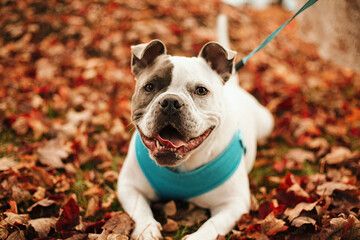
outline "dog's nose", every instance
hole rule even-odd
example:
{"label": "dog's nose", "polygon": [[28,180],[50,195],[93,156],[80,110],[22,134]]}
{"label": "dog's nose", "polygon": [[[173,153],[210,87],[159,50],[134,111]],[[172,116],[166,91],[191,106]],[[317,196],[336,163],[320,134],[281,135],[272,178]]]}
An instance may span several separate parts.
{"label": "dog's nose", "polygon": [[161,107],[164,112],[171,112],[169,113],[175,112],[181,109],[184,104],[180,103],[178,99],[172,98],[166,98],[159,103]]}

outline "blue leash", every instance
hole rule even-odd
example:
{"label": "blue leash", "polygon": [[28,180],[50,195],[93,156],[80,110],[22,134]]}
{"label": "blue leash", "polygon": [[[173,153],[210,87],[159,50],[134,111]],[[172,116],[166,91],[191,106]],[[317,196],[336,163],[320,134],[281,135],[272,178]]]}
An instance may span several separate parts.
{"label": "blue leash", "polygon": [[296,12],[296,14],[283,24],[266,38],[260,45],[249,54],[240,61],[235,65],[235,70],[237,71],[242,68],[249,59],[257,52],[267,45],[273,38],[277,36],[280,31],[290,22],[299,14],[319,0],[309,0],[301,9]]}

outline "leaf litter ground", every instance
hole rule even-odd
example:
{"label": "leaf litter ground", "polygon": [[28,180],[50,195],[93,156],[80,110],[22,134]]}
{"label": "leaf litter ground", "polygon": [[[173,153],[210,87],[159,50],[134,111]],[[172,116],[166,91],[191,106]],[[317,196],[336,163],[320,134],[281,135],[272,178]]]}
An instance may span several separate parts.
{"label": "leaf litter ground", "polygon": [[[238,60],[249,52],[292,14],[272,5],[264,11],[256,11],[246,8],[238,9],[227,6],[216,0],[198,2],[190,1],[96,1],[55,1],[2,1],[0,9],[0,77],[0,239],[127,239],[135,223],[122,211],[116,197],[116,180],[125,155],[133,128],[130,121],[130,101],[134,85],[129,66],[130,56],[129,46],[158,38],[164,41],[172,55],[196,56],[204,43],[215,40],[215,18],[221,11],[229,16],[231,47],[239,53]],[[305,43],[296,37],[297,25],[295,20],[264,49],[255,55],[239,73],[240,84],[271,110],[276,120],[275,130],[267,141],[260,144],[256,164],[249,177],[253,194],[251,212],[240,219],[231,233],[218,239],[360,239],[359,211],[360,143],[360,75],[319,58],[315,46]],[[208,212],[185,202],[155,202],[152,207],[157,219],[162,223],[165,239],[181,239],[184,235],[196,230],[209,216]]]}

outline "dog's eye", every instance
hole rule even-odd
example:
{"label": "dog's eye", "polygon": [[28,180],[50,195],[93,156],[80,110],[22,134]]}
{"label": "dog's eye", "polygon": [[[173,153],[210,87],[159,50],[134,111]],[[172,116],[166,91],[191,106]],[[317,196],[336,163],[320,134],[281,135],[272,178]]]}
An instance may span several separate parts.
{"label": "dog's eye", "polygon": [[195,93],[198,95],[206,95],[208,92],[208,90],[204,87],[197,87]]}
{"label": "dog's eye", "polygon": [[144,88],[146,90],[144,91],[150,92],[154,91],[155,87],[154,84],[150,83],[146,84]]}

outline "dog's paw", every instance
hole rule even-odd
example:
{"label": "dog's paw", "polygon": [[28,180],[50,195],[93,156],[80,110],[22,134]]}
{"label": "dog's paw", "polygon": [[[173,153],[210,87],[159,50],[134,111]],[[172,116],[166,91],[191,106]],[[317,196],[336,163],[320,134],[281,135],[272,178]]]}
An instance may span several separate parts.
{"label": "dog's paw", "polygon": [[162,239],[162,236],[160,231],[162,230],[161,224],[154,220],[154,221],[138,224],[136,224],[135,228],[132,234],[132,237],[136,240],[157,240]]}

